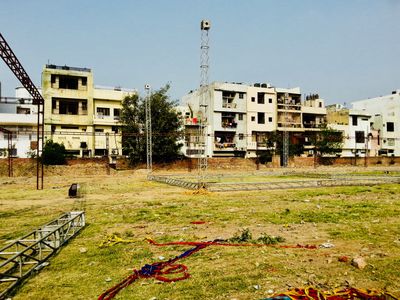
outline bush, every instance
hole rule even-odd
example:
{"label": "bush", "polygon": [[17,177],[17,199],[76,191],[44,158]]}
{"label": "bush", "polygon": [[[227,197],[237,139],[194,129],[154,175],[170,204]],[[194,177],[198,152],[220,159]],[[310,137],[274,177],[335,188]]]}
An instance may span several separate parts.
{"label": "bush", "polygon": [[47,140],[45,143],[43,150],[42,156],[42,160],[44,165],[62,165],[66,164],[66,160],[65,156],[66,156],[65,146],[62,144],[57,143],[52,141],[53,140]]}

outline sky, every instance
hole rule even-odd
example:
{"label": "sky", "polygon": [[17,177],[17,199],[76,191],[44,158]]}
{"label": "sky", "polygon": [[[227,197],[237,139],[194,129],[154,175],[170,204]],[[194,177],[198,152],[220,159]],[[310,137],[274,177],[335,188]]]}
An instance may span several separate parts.
{"label": "sky", "polygon": [[[300,87],[303,94],[318,93],[328,104],[343,103],[390,94],[392,90],[400,89],[400,0],[181,0],[78,0],[36,0],[2,0],[0,6],[0,31],[35,84],[40,87],[41,73],[45,63],[92,68],[95,85],[133,88],[144,94],[144,84],[150,84],[155,90],[170,82],[171,88],[169,94],[173,100],[178,100],[189,91],[198,88],[200,81],[200,23],[202,19],[210,19],[209,81],[256,83],[268,83],[277,87]],[[2,88],[2,96],[15,96],[14,88],[20,85],[4,62],[0,60],[0,80]]]}

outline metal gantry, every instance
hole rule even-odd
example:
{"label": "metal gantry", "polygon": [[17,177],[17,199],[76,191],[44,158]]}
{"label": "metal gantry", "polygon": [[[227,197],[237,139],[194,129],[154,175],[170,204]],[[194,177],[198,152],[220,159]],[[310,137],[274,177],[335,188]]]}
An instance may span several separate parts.
{"label": "metal gantry", "polygon": [[46,265],[47,259],[57,252],[60,248],[80,231],[85,225],[85,214],[82,210],[65,213],[58,218],[48,223],[18,239],[13,241],[6,246],[0,249],[0,299],[4,299],[8,295],[19,285],[35,271],[39,270]]}
{"label": "metal gantry", "polygon": [[203,188],[205,184],[206,174],[208,166],[207,155],[207,144],[208,116],[208,92],[207,92],[209,81],[208,71],[209,69],[209,31],[211,27],[210,21],[206,20],[201,20],[201,45],[200,68],[200,77],[199,100],[199,110],[200,114],[199,118],[198,135],[198,173],[199,188]]}
{"label": "metal gantry", "polygon": [[152,141],[151,110],[151,92],[150,90],[151,88],[149,84],[146,84],[145,87],[146,92],[145,107],[145,117],[146,129],[146,156],[147,170],[148,174],[151,174],[152,170]]}
{"label": "metal gantry", "polygon": [[43,189],[43,166],[42,161],[40,158],[43,149],[44,135],[44,100],[43,98],[14,53],[11,48],[6,41],[0,32],[0,56],[8,66],[17,78],[30,94],[33,99],[33,104],[36,104],[38,108],[37,127],[37,145],[36,149],[37,163],[37,180],[36,189]]}

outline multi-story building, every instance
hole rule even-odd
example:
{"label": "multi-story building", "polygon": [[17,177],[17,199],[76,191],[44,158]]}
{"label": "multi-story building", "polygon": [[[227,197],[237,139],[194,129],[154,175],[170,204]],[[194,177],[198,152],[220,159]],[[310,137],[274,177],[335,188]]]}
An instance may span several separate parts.
{"label": "multi-story building", "polygon": [[[33,105],[30,99],[31,97],[24,87],[20,87],[15,89],[15,97],[8,99],[6,98],[0,99],[0,127],[12,132],[11,133],[12,152],[11,154],[13,157],[26,158],[31,156],[36,148],[37,142],[37,105]],[[0,158],[8,157],[8,134],[2,133],[0,135]]]}
{"label": "multi-story building", "polygon": [[93,72],[89,69],[64,66],[46,65],[42,73],[42,89],[45,102],[45,139],[51,139],[56,142],[63,143],[70,154],[82,157],[105,156],[115,156],[122,153],[119,119],[122,101],[125,96],[135,93],[135,90],[116,88],[95,87],[93,83]]}
{"label": "multi-story building", "polygon": [[344,140],[343,141],[342,151],[340,155],[344,157],[356,157],[375,156],[377,152],[373,140],[376,135],[376,131],[372,130],[370,125],[371,115],[365,111],[345,108],[341,105],[333,105],[327,106],[327,120],[328,126],[343,133]]}
{"label": "multi-story building", "polygon": [[[267,145],[266,141],[276,132],[289,131],[291,143],[304,143],[305,133],[309,131],[318,130],[318,126],[324,122],[326,113],[323,100],[316,97],[308,99],[302,104],[300,88],[286,89],[275,88],[266,83],[250,85],[238,83],[230,83],[212,82],[204,92],[208,98],[207,115],[207,143],[206,152],[207,156],[236,156],[255,157],[258,151],[266,150],[272,145]],[[201,149],[198,145],[198,126],[200,117],[199,112],[199,91],[195,90],[183,97],[182,102],[187,108],[184,122],[187,135],[185,145],[182,149],[185,155],[195,157]]]}
{"label": "multi-story building", "polygon": [[396,90],[391,94],[374,98],[351,102],[354,109],[355,109],[364,111],[372,116],[371,122],[372,124],[372,129],[378,131],[378,136],[376,140],[379,155],[400,156],[400,90]]}

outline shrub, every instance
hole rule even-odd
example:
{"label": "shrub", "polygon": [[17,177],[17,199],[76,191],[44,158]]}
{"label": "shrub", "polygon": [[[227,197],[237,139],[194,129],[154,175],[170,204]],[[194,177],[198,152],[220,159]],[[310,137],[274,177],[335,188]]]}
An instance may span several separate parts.
{"label": "shrub", "polygon": [[66,154],[65,147],[63,144],[56,143],[51,140],[47,140],[45,143],[42,154],[43,165],[62,165],[66,163],[66,157],[65,159]]}

